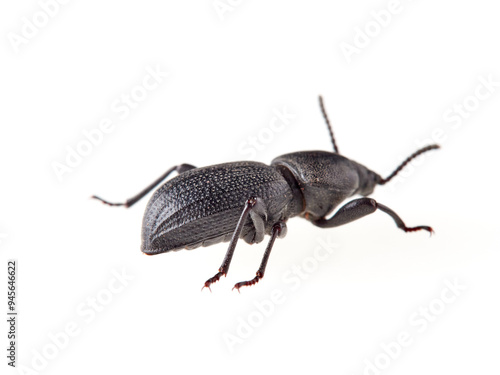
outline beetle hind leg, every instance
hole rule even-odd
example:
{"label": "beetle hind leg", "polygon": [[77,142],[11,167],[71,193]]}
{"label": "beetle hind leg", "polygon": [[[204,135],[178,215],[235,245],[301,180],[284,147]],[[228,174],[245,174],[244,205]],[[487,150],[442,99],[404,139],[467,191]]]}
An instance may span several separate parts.
{"label": "beetle hind leg", "polygon": [[125,206],[127,209],[145,196],[165,179],[173,172],[175,171],[180,174],[188,170],[196,168],[195,166],[188,164],[181,164],[171,168],[142,191],[133,197],[127,200],[123,203],[112,203],[94,195],[91,198],[99,200],[103,203],[112,206]]}
{"label": "beetle hind leg", "polygon": [[255,284],[264,277],[265,270],[272,248],[277,237],[282,238],[286,235],[287,229],[285,222],[279,222],[273,225],[271,233],[271,237],[266,248],[261,264],[255,276],[252,280],[244,281],[238,283],[232,288],[238,290],[244,286],[250,286]]}

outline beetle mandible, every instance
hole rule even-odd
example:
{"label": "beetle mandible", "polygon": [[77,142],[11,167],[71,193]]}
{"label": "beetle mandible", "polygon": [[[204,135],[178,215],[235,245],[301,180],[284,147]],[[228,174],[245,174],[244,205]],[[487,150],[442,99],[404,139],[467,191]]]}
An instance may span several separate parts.
{"label": "beetle mandible", "polygon": [[[287,231],[286,222],[290,217],[301,216],[320,228],[331,228],[346,224],[379,210],[391,216],[398,227],[406,232],[425,230],[432,234],[433,230],[428,226],[407,227],[400,217],[392,210],[386,206],[366,197],[372,193],[376,185],[383,185],[389,181],[413,159],[425,152],[439,148],[436,144],[423,147],[404,160],[388,177],[384,178],[364,166],[341,155],[338,150],[329,120],[320,95],[319,100],[321,110],[328,128],[334,152],[318,151],[304,151],[285,154],[274,159],[270,166],[262,163],[249,161],[232,162],[199,168],[189,164],[182,164],[172,167],[140,193],[122,203],[111,203],[96,196],[92,197],[112,206],[130,207],[156,187],[174,171],[179,175],[163,184],[154,194],[148,204],[143,217],[141,250],[148,255],[212,245],[221,242],[230,242],[219,271],[204,283],[203,289],[227,275],[237,242],[241,238],[250,244],[261,243],[266,235],[271,235],[260,266],[253,280],[238,282],[233,288],[239,290],[243,286],[253,285],[263,278],[268,259],[276,238],[283,238]],[[354,195],[360,195],[364,198],[354,199],[339,208],[333,216],[327,218],[340,203]]]}

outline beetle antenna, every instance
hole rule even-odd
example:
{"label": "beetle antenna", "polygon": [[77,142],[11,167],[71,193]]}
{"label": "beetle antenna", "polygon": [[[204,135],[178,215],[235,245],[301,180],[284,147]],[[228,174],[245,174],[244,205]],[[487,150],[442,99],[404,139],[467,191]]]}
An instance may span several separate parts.
{"label": "beetle antenna", "polygon": [[321,95],[320,94],[319,99],[320,107],[325,121],[328,127],[329,132],[333,147],[335,153],[339,153],[334,136],[331,125],[329,120],[323,103],[323,99]]}
{"label": "beetle antenna", "polygon": [[440,147],[439,145],[435,144],[421,148],[412,154],[405,160],[386,178],[379,181],[378,182],[379,185],[383,185],[388,182],[394,177],[412,160],[422,154],[428,151],[435,149],[439,149]]}

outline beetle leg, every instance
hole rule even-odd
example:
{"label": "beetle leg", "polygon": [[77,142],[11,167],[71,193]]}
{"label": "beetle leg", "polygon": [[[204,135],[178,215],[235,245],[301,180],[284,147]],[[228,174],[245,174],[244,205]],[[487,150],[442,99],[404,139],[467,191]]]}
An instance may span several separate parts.
{"label": "beetle leg", "polygon": [[124,203],[112,203],[105,200],[95,195],[90,198],[96,199],[101,201],[105,204],[112,206],[124,206],[128,209],[130,207],[142,198],[152,190],[171,174],[174,170],[180,174],[191,169],[197,168],[195,166],[188,164],[180,164],[182,165],[175,166],[171,168],[146,188],[138,194],[131,198],[126,200]]}
{"label": "beetle leg", "polygon": [[244,240],[249,244],[260,243],[264,239],[265,235],[265,223],[267,219],[267,210],[265,204],[259,204],[259,201],[250,212],[250,218],[252,222],[253,226],[251,227],[243,227],[242,233],[240,237]]}
{"label": "beetle leg", "polygon": [[206,281],[202,289],[206,287],[210,289],[210,285],[215,282],[219,280],[222,275],[226,276],[232,259],[237,242],[240,236],[244,226],[251,211],[255,209],[255,210],[260,211],[262,208],[262,201],[255,197],[252,197],[247,200],[244,209],[239,219],[234,232],[230,241],[229,246],[221,266],[218,271],[218,273],[211,278]]}
{"label": "beetle leg", "polygon": [[258,270],[254,279],[237,283],[233,288],[238,290],[243,286],[250,286],[256,284],[259,280],[263,278],[265,270],[274,242],[277,237],[283,238],[286,234],[287,230],[286,223],[284,222],[279,222],[274,224],[272,228],[271,237],[266,248],[261,264]]}
{"label": "beetle leg", "polygon": [[378,209],[392,217],[398,227],[406,232],[411,232],[421,230],[428,230],[432,235],[433,231],[430,226],[425,226],[407,227],[399,216],[394,211],[370,198],[360,198],[349,202],[340,208],[335,215],[328,219],[324,218],[313,221],[311,222],[318,227],[327,228],[335,227],[352,222],[374,212]]}

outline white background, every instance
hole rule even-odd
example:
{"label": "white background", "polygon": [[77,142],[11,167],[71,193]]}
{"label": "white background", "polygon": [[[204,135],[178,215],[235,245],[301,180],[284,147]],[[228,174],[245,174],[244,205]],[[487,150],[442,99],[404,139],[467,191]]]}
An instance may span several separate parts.
{"label": "white background", "polygon": [[[499,329],[498,179],[497,162],[500,86],[487,99],[473,99],[481,78],[500,82],[499,14],[492,1],[400,1],[399,10],[377,34],[373,13],[389,9],[386,1],[235,2],[221,18],[211,2],[107,1],[72,1],[59,7],[48,22],[16,49],[12,42],[13,34],[22,36],[24,21],[43,16],[38,1],[19,1],[0,5],[0,23],[3,34],[0,64],[0,164],[2,180],[0,235],[2,312],[6,310],[6,260],[18,259],[18,365],[26,366],[23,373],[77,374],[138,373],[289,373],[348,374],[379,373],[366,363],[377,363],[388,374],[498,373]],[[263,135],[278,108],[297,115],[252,158],[267,163],[284,152],[332,148],[317,102],[317,95],[323,94],[341,153],[385,175],[440,128],[442,150],[432,152],[401,180],[376,189],[374,198],[395,210],[409,226],[427,224],[436,230],[434,237],[422,232],[406,234],[397,229],[389,217],[379,212],[342,228],[322,230],[301,219],[289,220],[287,238],[276,242],[263,282],[238,292],[230,290],[234,283],[254,277],[266,244],[250,246],[239,242],[229,275],[208,290],[199,291],[204,281],[217,271],[228,244],[149,257],[139,252],[142,214],[148,198],[129,209],[108,207],[89,199],[93,193],[117,202],[132,196],[173,165],[186,162],[199,166],[250,158],[240,150],[251,136]],[[65,163],[69,147],[75,149],[85,138],[82,131],[94,129],[106,118],[113,120],[113,130],[59,182],[52,163]],[[111,107],[113,102],[141,85],[149,67],[171,73],[124,120]],[[370,41],[348,60],[340,47],[343,42],[353,45],[358,31],[372,26]],[[446,122],[442,115],[465,102],[474,107],[460,123]],[[311,261],[320,240],[333,242],[337,248],[325,261]],[[116,294],[106,291],[116,272],[134,277]],[[466,288],[451,302],[441,301],[449,282],[457,282]],[[237,335],[248,320],[256,327],[236,344],[227,345],[227,335]],[[415,314],[431,304],[438,313],[416,326]],[[305,266],[308,271],[300,284],[288,281],[293,267]],[[399,350],[389,345],[406,331],[412,344]],[[97,296],[107,303],[91,316],[88,300]],[[77,327],[77,334],[66,340],[61,333],[69,323]],[[0,336],[2,353],[7,353],[6,323]],[[270,308],[268,301],[273,293],[282,293],[279,303]],[[269,316],[262,316],[255,304],[266,304]],[[384,354],[384,343],[394,349],[394,359]],[[53,346],[50,335],[59,336],[61,349]],[[51,357],[42,365],[37,353]],[[34,360],[42,371],[30,372]],[[8,360],[2,355],[2,374]]]}

